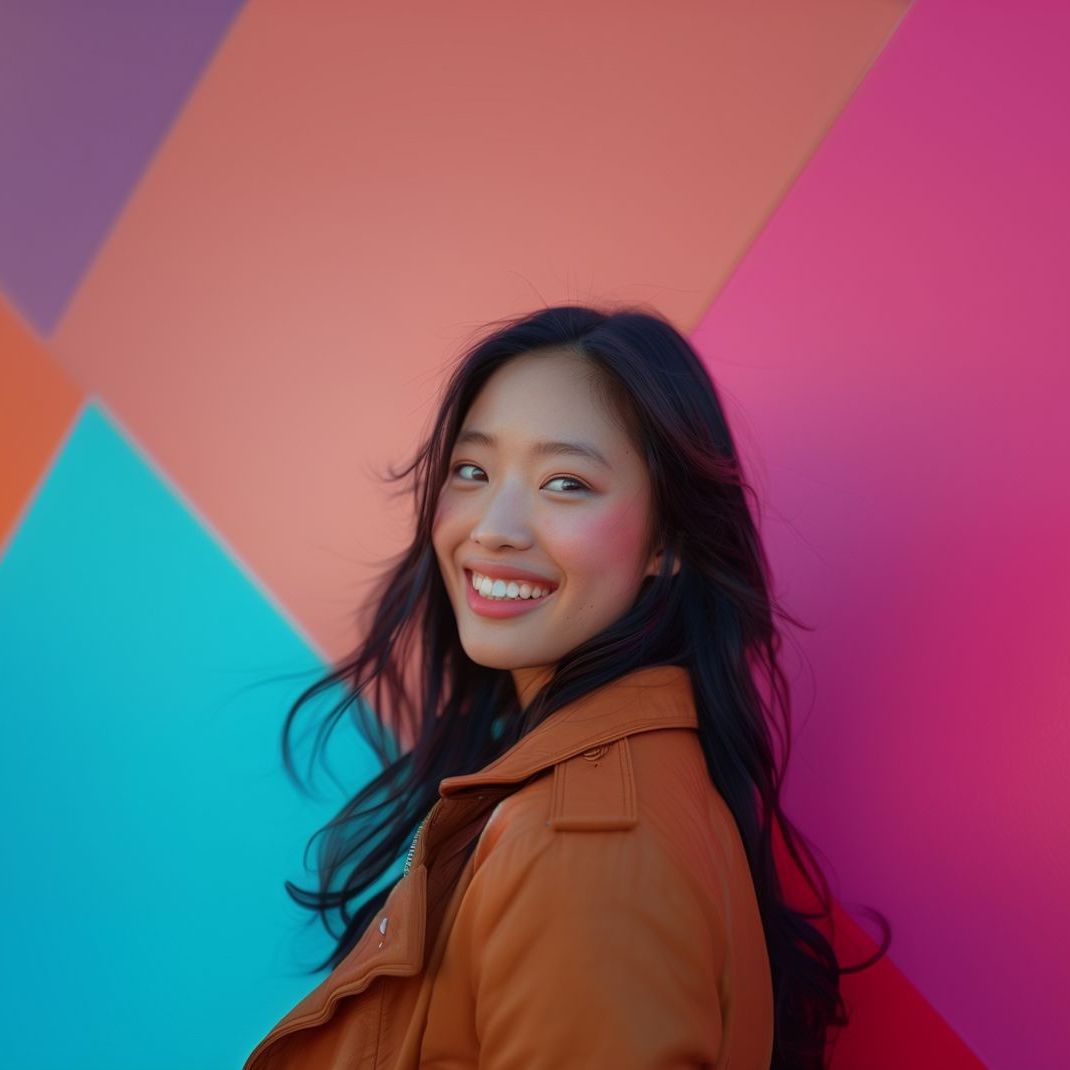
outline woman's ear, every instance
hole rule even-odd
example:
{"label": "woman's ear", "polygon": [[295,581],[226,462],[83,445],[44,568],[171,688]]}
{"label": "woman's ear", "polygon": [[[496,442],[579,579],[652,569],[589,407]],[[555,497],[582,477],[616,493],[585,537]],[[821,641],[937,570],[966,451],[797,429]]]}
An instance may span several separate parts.
{"label": "woman's ear", "polygon": [[[661,565],[661,560],[664,554],[664,547],[655,552],[652,556],[647,568],[646,575],[651,576],[655,575],[659,572]],[[680,560],[678,555],[674,557],[672,569],[672,575],[677,575],[680,568]]]}

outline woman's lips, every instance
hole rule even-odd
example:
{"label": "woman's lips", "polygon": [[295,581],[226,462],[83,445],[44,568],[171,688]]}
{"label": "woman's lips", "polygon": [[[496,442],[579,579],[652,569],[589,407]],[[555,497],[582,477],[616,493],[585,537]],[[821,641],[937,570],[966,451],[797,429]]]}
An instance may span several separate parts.
{"label": "woman's lips", "polygon": [[472,586],[470,570],[464,569],[463,574],[468,605],[476,613],[485,617],[499,619],[516,616],[533,611],[543,604],[556,593],[557,588],[537,598],[521,599],[491,599],[483,596]]}

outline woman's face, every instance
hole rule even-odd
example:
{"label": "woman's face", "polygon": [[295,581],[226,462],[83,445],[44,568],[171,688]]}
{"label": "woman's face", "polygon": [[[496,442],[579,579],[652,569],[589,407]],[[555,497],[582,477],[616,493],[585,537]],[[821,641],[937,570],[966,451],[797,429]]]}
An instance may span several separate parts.
{"label": "woman's face", "polygon": [[644,577],[657,571],[658,555],[645,553],[651,518],[651,489],[646,465],[624,429],[609,415],[592,379],[593,364],[571,351],[555,350],[515,357],[493,374],[471,405],[457,439],[434,521],[433,544],[466,653],[478,664],[512,670],[522,704],[526,702],[563,655],[619,618],[632,606]]}

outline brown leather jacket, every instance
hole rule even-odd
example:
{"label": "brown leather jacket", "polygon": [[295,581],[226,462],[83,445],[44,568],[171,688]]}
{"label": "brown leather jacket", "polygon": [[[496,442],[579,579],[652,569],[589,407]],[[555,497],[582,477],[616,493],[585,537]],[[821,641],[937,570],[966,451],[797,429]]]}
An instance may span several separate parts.
{"label": "brown leather jacket", "polygon": [[425,1067],[531,1070],[716,1067],[734,1070],[767,1070],[771,1059],[773,1015],[769,962],[749,869],[734,819],[711,783],[702,753],[689,674],[681,667],[659,666],[635,670],[556,712],[480,772],[441,780],[438,800],[420,828],[404,874],[346,959],[276,1025],[250,1054],[243,1070],[363,1070]]}

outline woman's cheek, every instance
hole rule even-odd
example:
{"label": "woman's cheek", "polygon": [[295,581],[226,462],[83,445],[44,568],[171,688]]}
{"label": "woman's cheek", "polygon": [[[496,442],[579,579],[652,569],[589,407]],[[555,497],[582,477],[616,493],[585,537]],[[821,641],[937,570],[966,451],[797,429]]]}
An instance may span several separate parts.
{"label": "woman's cheek", "polygon": [[431,540],[444,580],[449,584],[448,576],[453,567],[453,555],[462,539],[458,534],[458,515],[456,505],[440,498],[436,508],[432,523]]}
{"label": "woman's cheek", "polygon": [[439,497],[432,523],[432,532],[438,534],[446,533],[457,521],[457,503],[445,492]]}
{"label": "woman's cheek", "polygon": [[567,524],[563,522],[554,530],[552,556],[566,573],[574,571],[578,580],[580,573],[591,573],[604,578],[609,570],[619,569],[630,577],[634,569],[643,529],[641,517],[636,509],[626,506],[617,507],[596,513],[588,513]]}

